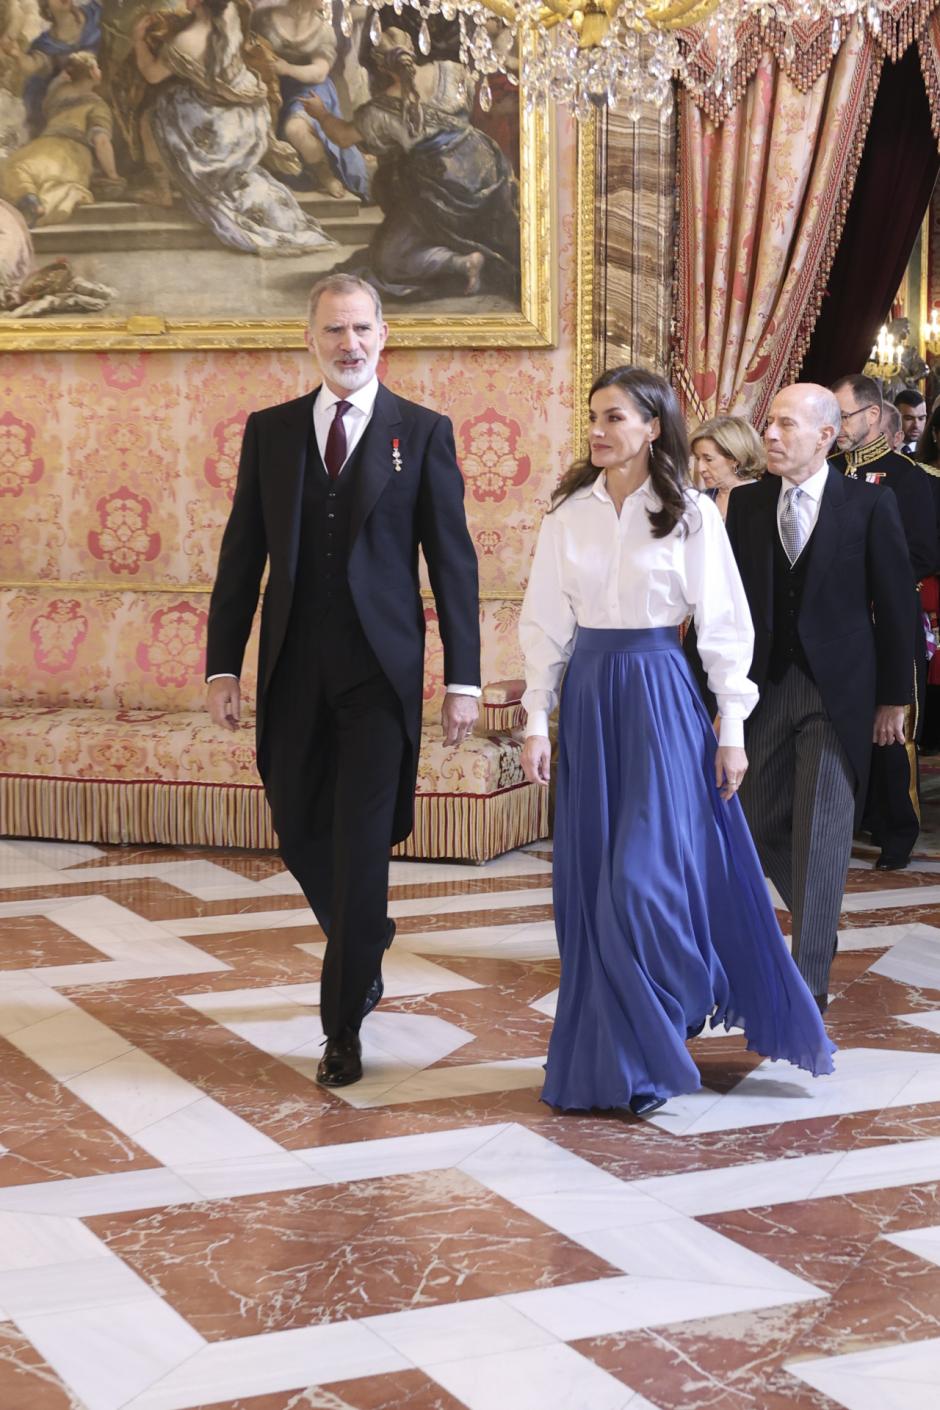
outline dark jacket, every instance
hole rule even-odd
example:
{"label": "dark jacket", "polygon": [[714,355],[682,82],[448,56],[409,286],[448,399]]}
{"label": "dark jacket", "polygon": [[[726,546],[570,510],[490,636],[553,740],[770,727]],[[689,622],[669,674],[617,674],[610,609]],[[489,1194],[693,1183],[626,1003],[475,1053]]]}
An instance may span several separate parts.
{"label": "dark jacket", "polygon": [[[421,728],[425,622],[419,584],[418,549],[424,552],[438,616],[446,681],[468,685],[481,682],[477,560],[464,515],[463,490],[450,420],[379,387],[373,414],[359,444],[355,500],[351,513],[348,581],[362,629],[402,704],[407,740],[396,809],[394,841],[402,840],[411,830]],[[240,673],[265,566],[269,567],[260,627],[257,740],[259,770],[264,778],[264,731],[277,723],[267,719],[266,696],[288,627],[299,546],[302,487],[315,391],[292,401],[250,414],[246,424],[233,504],[223,537],[208,619],[207,674]]]}
{"label": "dark jacket", "polygon": [[[829,716],[854,771],[858,809],[864,803],[872,745],[875,705],[908,705],[912,699],[914,678],[914,580],[896,498],[888,490],[849,478],[830,467],[816,522],[798,626],[799,638]],[[773,643],[773,566],[780,478],[770,474],[746,493],[731,495],[726,525],[754,620],[755,644],[750,676],[762,693],[765,689]]]}

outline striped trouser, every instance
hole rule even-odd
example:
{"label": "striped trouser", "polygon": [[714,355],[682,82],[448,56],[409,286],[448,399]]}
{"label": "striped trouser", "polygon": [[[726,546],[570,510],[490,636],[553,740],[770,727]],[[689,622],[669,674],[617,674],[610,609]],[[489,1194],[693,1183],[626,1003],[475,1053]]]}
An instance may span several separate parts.
{"label": "striped trouser", "polygon": [[791,666],[779,683],[768,682],[750,723],[747,740],[749,766],[739,795],[764,869],[792,914],[793,956],[813,995],[826,995],[851,850],[855,808],[853,773],[815,684],[799,669]]}

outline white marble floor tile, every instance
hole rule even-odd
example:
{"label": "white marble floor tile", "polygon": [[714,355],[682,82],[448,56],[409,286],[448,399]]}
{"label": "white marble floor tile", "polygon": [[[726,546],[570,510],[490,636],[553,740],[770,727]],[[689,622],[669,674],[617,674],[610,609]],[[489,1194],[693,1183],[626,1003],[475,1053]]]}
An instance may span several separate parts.
{"label": "white marble floor tile", "polygon": [[[458,991],[482,987],[477,982],[458,974],[417,954],[394,947],[385,954],[382,965],[385,999]],[[319,1005],[320,999],[320,986],[317,981],[306,985],[283,987],[279,992],[290,994],[290,988],[303,989],[307,997],[293,996],[296,1002],[306,1002]],[[300,943],[296,948],[321,958],[326,946],[321,942]]]}
{"label": "white marble floor tile", "polygon": [[49,1214],[82,1219],[100,1214],[164,1207],[192,1201],[193,1189],[171,1171],[160,1168],[4,1187],[0,1187],[0,1210],[40,1215]]}
{"label": "white marble floor tile", "polygon": [[198,1096],[197,1100],[169,1113],[161,1119],[132,1133],[137,1144],[164,1165],[173,1166],[209,1161],[223,1153],[234,1159],[277,1154],[282,1148],[258,1129],[208,1096]]}
{"label": "white marble floor tile", "polygon": [[785,1369],[847,1410],[936,1410],[940,1369],[940,1337],[835,1356],[790,1362]]}
{"label": "white marble floor tile", "polygon": [[8,854],[21,858],[29,859],[41,866],[56,869],[65,869],[83,864],[104,855],[103,849],[93,844],[30,840],[18,840],[3,843],[0,847],[0,874],[5,873]]}
{"label": "white marble floor tile", "polygon": [[203,1338],[173,1309],[154,1294],[147,1303],[136,1301],[77,1311],[37,1314],[15,1319],[19,1327],[53,1369],[90,1410],[117,1410],[168,1372],[197,1353],[205,1344]]}
{"label": "white marble floor tile", "polygon": [[675,1098],[649,1119],[650,1123],[675,1135],[691,1135],[886,1108],[904,1091],[904,1105],[940,1101],[940,1055],[885,1049],[841,1049],[836,1058],[836,1072],[820,1079],[787,1064],[764,1062],[726,1094],[719,1097],[705,1089],[693,1095]]}
{"label": "white marble floor tile", "polygon": [[921,1028],[929,1032],[940,1034],[940,1009],[935,1010],[893,1015],[895,1021],[914,1027]]}
{"label": "white marble floor tile", "polygon": [[558,953],[554,922],[546,921],[435,931],[403,935],[396,938],[395,944],[397,948],[425,955],[429,955],[533,961],[557,958]]}
{"label": "white marble floor tile", "polygon": [[676,1212],[638,1189],[635,1183],[616,1182],[606,1188],[589,1178],[580,1185],[550,1193],[516,1193],[511,1201],[541,1222],[586,1245],[591,1237],[602,1247],[604,1236],[612,1231],[618,1233],[670,1219]]}
{"label": "white marble floor tile", "polygon": [[845,1153],[835,1167],[823,1177],[816,1189],[817,1197],[845,1194],[880,1188],[894,1188],[905,1185],[940,1179],[940,1137],[922,1140],[906,1141],[856,1149]]}
{"label": "white marble floor tile", "polygon": [[635,1182],[633,1188],[648,1195],[662,1205],[691,1216],[721,1213],[752,1207],[757,1203],[766,1206],[811,1199],[824,1181],[848,1156],[844,1151],[729,1166],[642,1179]]}
{"label": "white marble floor tile", "polygon": [[940,1265],[940,1224],[891,1234],[882,1235],[883,1238],[933,1264]]}
{"label": "white marble floor tile", "polygon": [[843,914],[867,912],[871,910],[904,908],[926,906],[936,906],[940,901],[940,886],[919,887],[913,886],[883,891],[865,891],[848,893],[843,897],[842,910]]}
{"label": "white marble floor tile", "polygon": [[141,1050],[136,1049],[62,1084],[125,1134],[133,1135],[202,1098],[202,1091]]}
{"label": "white marble floor tile", "polygon": [[133,1045],[105,1025],[75,1006],[69,1005],[67,1010],[8,1035],[8,1041],[50,1075],[62,1081],[82,1074],[132,1050]]}
{"label": "white marble floor tile", "polygon": [[470,1410],[632,1410],[637,1404],[634,1391],[568,1346],[556,1345],[517,1350],[434,1365],[428,1370],[433,1379]]}
{"label": "white marble floor tile", "polygon": [[0,1272],[0,1302],[11,1317],[19,1318],[48,1313],[70,1313],[134,1302],[148,1304],[140,1310],[140,1317],[148,1316],[154,1292],[123,1260],[112,1255],[102,1246],[102,1255],[76,1262]]}
{"label": "white marble floor tile", "polygon": [[480,865],[393,860],[390,865],[390,885],[394,887],[403,885],[442,882],[476,881],[483,877],[525,875],[540,873],[550,875],[552,868],[550,862],[517,850]]}
{"label": "white marble floor tile", "polygon": [[311,1166],[299,1158],[299,1153],[290,1153],[277,1149],[274,1154],[246,1157],[230,1157],[219,1153],[215,1159],[173,1166],[175,1173],[190,1186],[200,1200],[224,1199],[315,1186],[324,1182]]}
{"label": "white marble floor tile", "polygon": [[710,1279],[703,1281],[675,1278],[628,1276],[536,1290],[510,1295],[506,1299],[515,1309],[561,1339],[567,1341],[756,1310],[819,1298],[820,1292],[806,1284],[806,1291],[717,1284]]}
{"label": "white marble floor tile", "polygon": [[292,1153],[310,1166],[317,1176],[330,1182],[350,1181],[457,1167],[466,1158],[508,1129],[504,1123],[490,1126],[471,1127],[397,1137],[390,1137],[331,1146],[311,1146]]}
{"label": "white marble floor tile", "polygon": [[470,892],[454,895],[390,900],[388,913],[392,918],[444,915],[462,912],[491,911],[496,912],[510,908],[551,904],[552,898],[552,886],[525,889],[489,893],[481,892]]}
{"label": "white marble floor tile", "polygon": [[2,1211],[0,1215],[0,1272],[7,1272],[80,1263],[96,1257],[111,1257],[97,1238],[78,1218]]}
{"label": "white marble floor tile", "polygon": [[534,1131],[513,1123],[499,1135],[461,1162],[461,1170],[507,1200],[514,1201],[521,1198],[575,1191],[610,1196],[623,1187],[618,1179]]}
{"label": "white marble floor tile", "polygon": [[364,1319],[364,1324],[410,1361],[426,1369],[438,1363],[492,1355],[515,1350],[557,1344],[553,1336],[520,1314],[501,1298],[486,1298],[478,1300],[421,1308]]}
{"label": "white marble floor tile", "polygon": [[5,974],[0,979],[0,1036],[9,1036],[55,1015],[71,1012],[74,1007],[70,1000],[61,995],[37,978],[11,982]]}
{"label": "white marble floor tile", "polygon": [[162,920],[160,925],[179,938],[224,934],[236,935],[255,931],[300,928],[315,928],[317,924],[308,906],[304,905],[290,910],[252,911],[236,911],[228,913]]}
{"label": "white marble floor tile", "polygon": [[718,1286],[762,1289],[812,1299],[826,1296],[818,1288],[758,1254],[687,1216],[678,1216],[651,1224],[599,1230],[578,1235],[578,1242],[623,1272],[639,1278],[708,1283]]}
{"label": "white marble floor tile", "polygon": [[541,998],[531,1003],[530,1007],[553,1019],[556,1015],[559,990],[556,988],[545,995]]}
{"label": "white marble floor tile", "polygon": [[847,953],[870,949],[888,949],[893,947],[912,933],[932,932],[940,936],[940,932],[935,927],[923,925],[919,923],[904,923],[900,924],[863,926],[855,928],[838,930],[838,949],[840,953]]}
{"label": "white marble floor tile", "polygon": [[871,972],[920,988],[940,989],[940,931],[936,927],[919,925],[910,927],[907,934],[871,966]]}
{"label": "white marble floor tile", "polygon": [[411,1369],[408,1362],[387,1343],[360,1322],[345,1321],[327,1325],[261,1334],[227,1342],[210,1344],[126,1404],[126,1410],[184,1410],[228,1400],[241,1399],[338,1381]]}
{"label": "white marble floor tile", "polygon": [[514,1090],[529,1087],[541,1087],[544,1077],[542,1068],[544,1056],[474,1064],[467,1064],[418,1072],[377,1095],[368,1091],[364,1082],[336,1090],[336,1094],[355,1108],[426,1102],[473,1095],[485,1092]]}

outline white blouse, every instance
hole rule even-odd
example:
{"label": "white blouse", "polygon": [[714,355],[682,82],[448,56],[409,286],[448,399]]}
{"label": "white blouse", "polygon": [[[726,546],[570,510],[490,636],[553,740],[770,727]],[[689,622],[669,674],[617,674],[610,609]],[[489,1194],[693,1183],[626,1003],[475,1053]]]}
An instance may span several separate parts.
{"label": "white blouse", "polygon": [[601,474],[593,485],[580,489],[542,522],[520,619],[520,642],[525,659],[527,688],[522,703],[527,712],[526,735],[548,735],[548,717],[557,702],[562,675],[574,646],[577,627],[634,629],[680,625],[691,613],[695,621],[700,656],[720,711],[720,743],[731,746],[743,744],[743,723],[758,701],[758,691],[747,675],[752,658],[754,633],[746,597],[720,513],[708,497],[688,489],[687,533],[675,530],[665,538],[654,539],[646,512],[661,506],[649,479],[625,500],[619,517]]}

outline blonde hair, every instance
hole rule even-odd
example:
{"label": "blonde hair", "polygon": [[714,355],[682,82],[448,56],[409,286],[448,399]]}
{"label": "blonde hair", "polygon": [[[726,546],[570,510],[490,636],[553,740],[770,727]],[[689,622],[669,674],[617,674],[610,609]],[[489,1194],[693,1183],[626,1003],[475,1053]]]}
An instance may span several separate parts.
{"label": "blonde hair", "polygon": [[698,442],[707,438],[714,442],[721,454],[735,463],[737,476],[743,480],[760,478],[766,470],[766,457],[762,441],[750,423],[741,417],[721,415],[704,422],[691,434],[690,443],[693,453]]}

